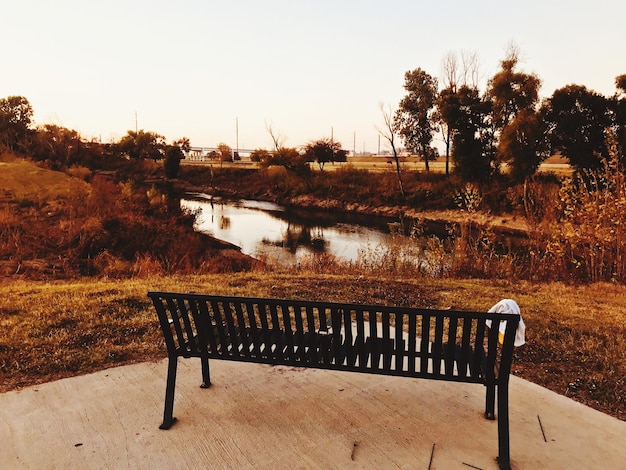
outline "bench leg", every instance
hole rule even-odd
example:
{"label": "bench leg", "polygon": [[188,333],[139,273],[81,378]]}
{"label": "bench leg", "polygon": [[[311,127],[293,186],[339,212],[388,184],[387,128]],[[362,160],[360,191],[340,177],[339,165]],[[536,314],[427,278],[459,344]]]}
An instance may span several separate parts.
{"label": "bench leg", "polygon": [[174,396],[177,370],[177,356],[169,357],[168,364],[168,369],[166,389],[163,424],[161,424],[160,429],[167,430],[173,425],[176,419],[173,415]]}
{"label": "bench leg", "polygon": [[510,470],[510,440],[509,419],[508,396],[508,383],[503,383],[498,386],[498,445],[499,449],[498,462],[500,470]]}
{"label": "bench leg", "polygon": [[211,385],[210,376],[209,362],[208,357],[201,357],[202,377],[202,383],[200,387],[203,388],[207,388]]}
{"label": "bench leg", "polygon": [[496,392],[495,388],[496,388],[495,384],[486,384],[486,397],[485,414],[485,418],[491,420],[495,420],[495,396]]}

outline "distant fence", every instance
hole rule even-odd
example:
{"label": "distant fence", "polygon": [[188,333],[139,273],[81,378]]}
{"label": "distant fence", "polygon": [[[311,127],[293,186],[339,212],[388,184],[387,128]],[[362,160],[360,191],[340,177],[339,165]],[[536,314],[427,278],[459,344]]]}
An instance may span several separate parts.
{"label": "distant fence", "polygon": [[[199,162],[210,161],[217,161],[218,159],[217,154],[219,154],[219,149],[215,147],[191,147],[189,151],[184,152],[186,160]],[[232,149],[231,157],[233,158],[237,155],[243,160],[249,160],[250,154],[254,151],[247,149]]]}

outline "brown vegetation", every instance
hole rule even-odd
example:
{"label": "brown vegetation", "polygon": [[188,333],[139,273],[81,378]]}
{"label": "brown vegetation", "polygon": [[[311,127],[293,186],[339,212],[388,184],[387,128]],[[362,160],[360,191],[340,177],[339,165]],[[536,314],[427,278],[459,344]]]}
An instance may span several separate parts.
{"label": "brown vegetation", "polygon": [[29,161],[14,159],[0,163],[3,191],[0,195],[0,275],[26,277],[32,279],[53,279],[92,275],[119,277],[200,270],[204,272],[216,272],[235,269],[249,269],[254,261],[214,239],[195,232],[193,228],[194,216],[181,211],[178,199],[170,197],[167,187],[162,188],[139,181],[121,179],[114,173],[100,174],[74,167],[67,174],[40,167]]}

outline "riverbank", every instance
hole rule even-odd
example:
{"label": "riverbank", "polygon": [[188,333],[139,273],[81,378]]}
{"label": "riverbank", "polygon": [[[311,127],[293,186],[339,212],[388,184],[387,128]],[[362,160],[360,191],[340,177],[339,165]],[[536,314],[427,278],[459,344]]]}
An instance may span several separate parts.
{"label": "riverbank", "polygon": [[339,211],[355,212],[365,214],[395,218],[405,217],[428,224],[433,224],[443,226],[453,224],[470,224],[499,233],[513,235],[520,235],[528,233],[529,225],[525,219],[515,214],[494,215],[483,211],[470,212],[459,209],[422,210],[415,208],[407,207],[371,206],[358,203],[348,203],[338,200],[323,200],[307,195],[300,195],[289,199],[289,205],[300,207]]}
{"label": "riverbank", "polygon": [[336,170],[323,181],[307,185],[297,184],[282,170],[280,179],[266,170],[216,169],[192,166],[184,168],[180,178],[173,182],[180,193],[201,193],[222,197],[229,200],[246,199],[276,203],[285,206],[387,217],[394,219],[410,219],[438,228],[442,232],[452,225],[467,224],[506,236],[525,237],[530,227],[520,207],[510,203],[496,210],[483,203],[482,207],[463,209],[454,202],[457,189],[455,181],[438,174],[413,176],[406,185],[411,204],[402,201],[396,188],[397,182],[391,174],[369,174],[363,170]]}

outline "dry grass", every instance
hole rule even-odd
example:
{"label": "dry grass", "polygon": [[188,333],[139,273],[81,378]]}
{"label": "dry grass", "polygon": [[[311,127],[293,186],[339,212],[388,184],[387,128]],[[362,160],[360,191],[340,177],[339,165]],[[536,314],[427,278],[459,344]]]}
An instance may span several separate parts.
{"label": "dry grass", "polygon": [[88,185],[83,181],[60,172],[40,167],[27,160],[16,159],[12,161],[0,161],[0,175],[2,191],[0,195],[3,199],[7,197],[17,200],[43,201],[77,191],[82,190],[84,198],[88,190]]}
{"label": "dry grass", "polygon": [[[13,161],[0,161],[0,277],[16,276],[39,280],[44,279],[75,278],[82,275],[95,276],[122,277],[195,272],[219,272],[250,268],[255,262],[235,250],[226,250],[223,244],[195,231],[193,227],[193,215],[181,211],[179,200],[163,190],[147,183],[125,180],[122,175],[93,174],[88,177],[89,183],[61,172],[44,169],[27,160],[14,159]],[[74,168],[69,172],[87,177],[85,168]]]}
{"label": "dry grass", "polygon": [[409,279],[339,275],[322,275],[303,273],[252,273],[148,278],[119,281],[90,279],[47,283],[18,281],[0,284],[0,323],[3,333],[0,343],[0,391],[6,391],[63,377],[83,374],[113,366],[166,357],[155,313],[146,295],[147,290],[167,290],[386,304],[409,305],[434,308],[485,310],[502,298],[515,298],[520,305],[527,328],[527,345],[516,350],[515,374],[624,420],[626,416],[626,287],[612,284],[569,286],[560,283],[536,284],[503,281],[432,279]]}

